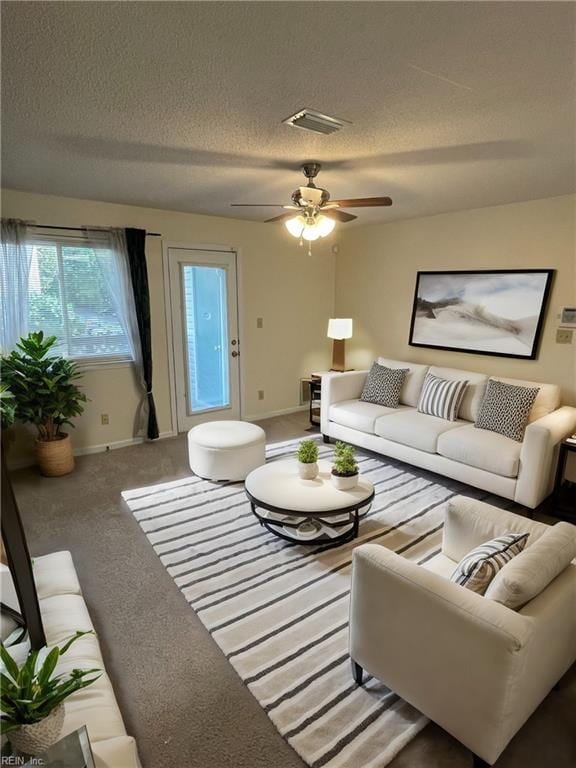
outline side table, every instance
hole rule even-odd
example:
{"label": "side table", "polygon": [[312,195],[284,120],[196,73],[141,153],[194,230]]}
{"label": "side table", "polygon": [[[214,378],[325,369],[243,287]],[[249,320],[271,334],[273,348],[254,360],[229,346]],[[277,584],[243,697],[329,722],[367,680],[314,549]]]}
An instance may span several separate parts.
{"label": "side table", "polygon": [[569,481],[565,477],[566,467],[569,453],[576,453],[576,439],[569,438],[560,443],[558,462],[555,481],[553,497],[553,514],[570,522],[576,522],[576,482]]}

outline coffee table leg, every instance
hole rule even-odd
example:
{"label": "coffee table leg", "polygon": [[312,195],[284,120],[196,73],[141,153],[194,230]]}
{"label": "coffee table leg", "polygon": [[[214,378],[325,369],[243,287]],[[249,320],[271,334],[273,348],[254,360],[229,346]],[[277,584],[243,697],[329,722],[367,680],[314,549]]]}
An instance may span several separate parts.
{"label": "coffee table leg", "polygon": [[353,534],[352,538],[356,538],[358,534],[359,528],[359,523],[360,511],[358,507],[357,509],[355,509],[353,513],[354,517]]}

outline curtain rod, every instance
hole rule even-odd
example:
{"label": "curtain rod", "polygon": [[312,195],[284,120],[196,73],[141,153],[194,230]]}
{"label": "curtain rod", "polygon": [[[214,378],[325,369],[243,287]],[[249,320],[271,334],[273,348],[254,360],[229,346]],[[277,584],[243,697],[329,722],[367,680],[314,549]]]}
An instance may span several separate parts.
{"label": "curtain rod", "polygon": [[[33,224],[29,225],[36,228],[65,230],[74,231],[81,231],[83,232],[87,230],[92,231],[99,231],[99,228],[81,227],[71,227],[48,225]],[[146,236],[159,237],[163,236],[159,233],[151,232],[146,232]]]}

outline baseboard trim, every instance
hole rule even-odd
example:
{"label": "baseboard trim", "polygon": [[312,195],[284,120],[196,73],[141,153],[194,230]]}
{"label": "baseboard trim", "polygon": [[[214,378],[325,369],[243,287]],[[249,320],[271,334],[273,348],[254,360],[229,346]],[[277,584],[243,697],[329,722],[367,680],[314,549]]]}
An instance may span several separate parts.
{"label": "baseboard trim", "polygon": [[[76,448],[73,452],[75,456],[80,456],[94,454],[122,448],[147,442],[146,438],[140,437],[134,437],[128,439],[101,444]],[[36,464],[35,458],[31,457],[14,462],[8,461],[8,466],[11,471],[33,466]],[[177,432],[173,431],[159,433],[159,439],[164,439],[177,436]]]}
{"label": "baseboard trim", "polygon": [[287,415],[293,413],[305,411],[309,409],[309,404],[304,404],[306,405],[294,406],[284,409],[266,412],[265,413],[248,415],[242,415],[242,419],[246,421],[259,421],[278,416]]}

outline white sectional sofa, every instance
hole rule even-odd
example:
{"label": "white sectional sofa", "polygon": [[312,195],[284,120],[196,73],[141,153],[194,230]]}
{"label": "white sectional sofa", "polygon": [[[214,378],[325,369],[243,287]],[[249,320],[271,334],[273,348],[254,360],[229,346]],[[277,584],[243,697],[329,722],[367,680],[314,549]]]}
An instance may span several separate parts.
{"label": "white sectional sofa", "polygon": [[[97,668],[102,670],[102,674],[95,683],[71,695],[65,702],[65,716],[63,736],[86,724],[97,768],[141,768],[135,740],[127,734],[110,679],[106,673],[96,635],[87,635],[76,642],[63,657],[56,670],[61,673],[70,672],[73,668],[88,669]],[[63,551],[35,558],[33,562],[33,571],[46,638],[48,646],[61,644],[78,630],[87,631],[94,629],[80,587],[70,552]],[[3,602],[19,611],[18,602],[8,567],[0,563],[0,571]],[[26,657],[30,646],[26,642],[9,648],[11,655],[21,664]]]}
{"label": "white sectional sofa", "polygon": [[[485,374],[379,358],[377,362],[387,367],[409,369],[402,389],[399,408],[393,409],[361,401],[360,397],[368,370],[329,374],[322,376],[321,430],[325,438],[339,439],[472,485],[531,508],[537,507],[551,492],[558,445],[562,440],[576,431],[576,408],[560,405],[560,389],[557,385],[510,379],[499,379],[507,383],[540,388],[529,417],[523,442],[518,442],[500,434],[474,427],[489,377]],[[445,379],[464,379],[469,382],[457,422],[452,422],[417,412],[420,392],[427,372]]]}

